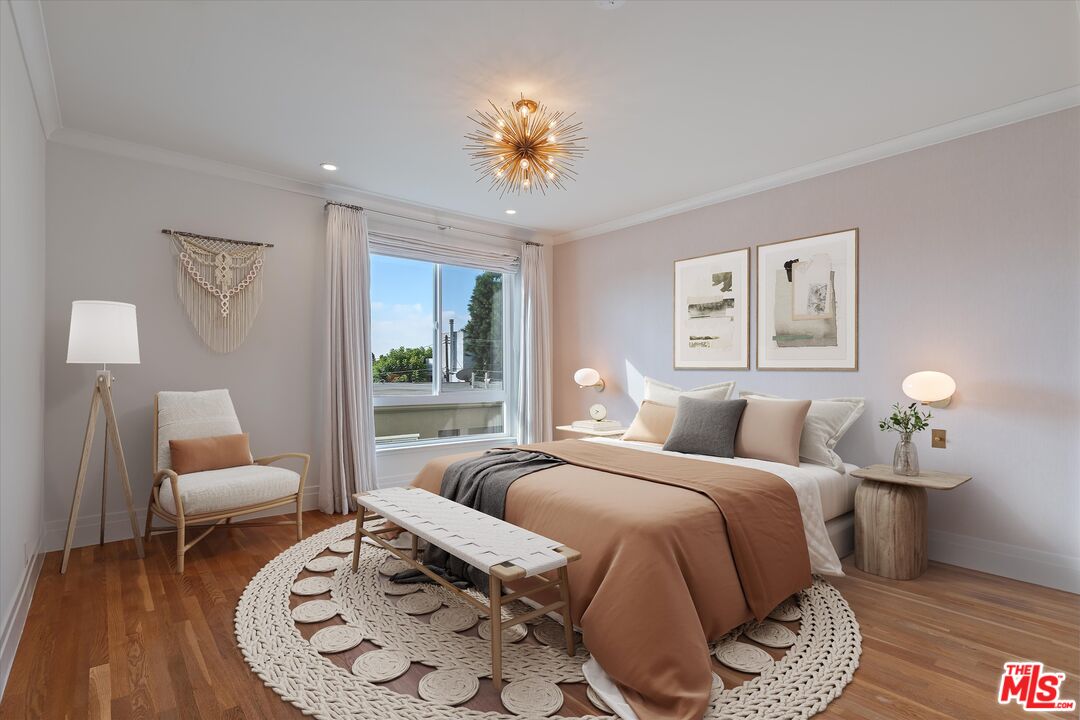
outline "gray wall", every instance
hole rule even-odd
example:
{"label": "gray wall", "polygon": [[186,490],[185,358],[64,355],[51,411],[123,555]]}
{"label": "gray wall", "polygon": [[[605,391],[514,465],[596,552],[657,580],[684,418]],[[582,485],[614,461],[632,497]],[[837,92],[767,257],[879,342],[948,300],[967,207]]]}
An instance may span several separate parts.
{"label": "gray wall", "polygon": [[[855,463],[890,462],[895,436],[877,431],[876,422],[894,401],[904,400],[899,383],[909,372],[933,368],[953,375],[959,388],[951,408],[934,411],[932,426],[948,430],[948,449],[930,449],[928,432],[917,439],[923,467],[974,474],[974,481],[950,493],[931,493],[931,556],[949,562],[1080,591],[1080,379],[1077,312],[1080,307],[1080,223],[1078,219],[1080,135],[1080,110],[1072,109],[594,238],[557,246],[555,254],[555,411],[560,424],[584,417],[590,402],[606,402],[611,416],[626,423],[632,420],[643,374],[688,387],[726,379],[737,380],[736,390],[756,390],[794,397],[866,396],[867,411],[838,448],[844,459]],[[674,371],[672,365],[672,264],[674,260],[851,227],[860,227],[860,368],[858,372]],[[595,366],[609,383],[603,395],[579,390],[570,379],[574,369]]]}
{"label": "gray wall", "polygon": [[14,625],[21,627],[17,603],[41,535],[44,451],[43,434],[44,381],[45,223],[45,142],[10,9],[5,2],[0,7],[0,181],[0,385],[0,689],[1,693],[18,639]]}
{"label": "gray wall", "polygon": [[[137,509],[144,514],[151,485],[150,467],[152,403],[155,391],[228,388],[255,454],[302,450],[313,455],[308,496],[316,491],[319,468],[317,443],[322,359],[321,278],[323,274],[325,222],[320,199],[66,146],[49,142],[47,171],[48,225],[46,328],[46,431],[51,440],[45,467],[45,499],[48,547],[61,546],[95,370],[94,366],[65,364],[70,303],[78,298],[127,301],[137,305],[142,364],[112,366],[116,381],[113,392]],[[210,351],[197,336],[175,294],[175,260],[162,227],[274,243],[264,267],[264,302],[247,340],[235,352],[223,355]],[[95,442],[76,544],[96,542],[102,441]],[[130,536],[114,471],[109,496],[110,538]]]}

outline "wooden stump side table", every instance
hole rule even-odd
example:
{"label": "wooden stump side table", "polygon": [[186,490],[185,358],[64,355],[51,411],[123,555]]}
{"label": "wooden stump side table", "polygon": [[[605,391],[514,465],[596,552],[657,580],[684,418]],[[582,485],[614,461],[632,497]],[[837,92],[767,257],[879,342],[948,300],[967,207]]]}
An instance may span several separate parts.
{"label": "wooden stump side table", "polygon": [[874,465],[851,472],[852,476],[863,479],[855,494],[855,563],[859,570],[891,579],[907,580],[919,577],[928,567],[927,489],[950,490],[970,480],[972,476],[930,471],[925,471],[913,477],[894,474],[890,465]]}

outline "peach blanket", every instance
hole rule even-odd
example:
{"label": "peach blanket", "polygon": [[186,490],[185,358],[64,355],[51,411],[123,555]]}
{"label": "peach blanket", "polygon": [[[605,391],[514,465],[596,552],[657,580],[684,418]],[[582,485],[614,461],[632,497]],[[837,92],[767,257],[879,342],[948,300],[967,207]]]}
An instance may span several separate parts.
{"label": "peach blanket", "polygon": [[[796,493],[784,480],[760,470],[571,440],[524,447],[565,459],[568,464],[530,474],[516,481],[507,492],[505,520],[561,542],[582,552],[582,559],[570,566],[572,613],[593,656],[620,688],[640,720],[701,718],[708,703],[712,675],[707,643],[754,617],[763,617],[780,601],[811,583],[810,564]],[[426,465],[412,484],[437,493],[447,466],[470,455],[442,457]]]}

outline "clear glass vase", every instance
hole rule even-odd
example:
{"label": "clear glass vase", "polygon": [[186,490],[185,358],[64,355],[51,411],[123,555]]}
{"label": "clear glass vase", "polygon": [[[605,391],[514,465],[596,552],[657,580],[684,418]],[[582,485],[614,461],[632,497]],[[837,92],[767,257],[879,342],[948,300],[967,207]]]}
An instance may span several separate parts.
{"label": "clear glass vase", "polygon": [[919,465],[917,449],[912,441],[912,433],[900,433],[900,439],[895,447],[893,462],[893,472],[898,475],[914,477],[919,475]]}

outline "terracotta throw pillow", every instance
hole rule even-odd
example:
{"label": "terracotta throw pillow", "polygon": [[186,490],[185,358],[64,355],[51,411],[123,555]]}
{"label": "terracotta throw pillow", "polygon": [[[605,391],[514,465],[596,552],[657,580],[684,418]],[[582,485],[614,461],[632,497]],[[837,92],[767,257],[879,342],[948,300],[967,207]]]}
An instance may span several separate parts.
{"label": "terracotta throw pillow", "polygon": [[769,461],[798,466],[800,442],[804,423],[811,404],[810,400],[786,400],[749,397],[735,437],[735,456]]}
{"label": "terracotta throw pillow", "polygon": [[642,404],[632,423],[621,439],[625,441],[636,441],[660,444],[664,443],[669,437],[676,415],[676,408],[655,402],[646,400]]}
{"label": "terracotta throw pillow", "polygon": [[249,437],[247,433],[240,434],[169,441],[172,470],[181,475],[191,473],[248,465],[252,464],[252,457],[249,446]]}

